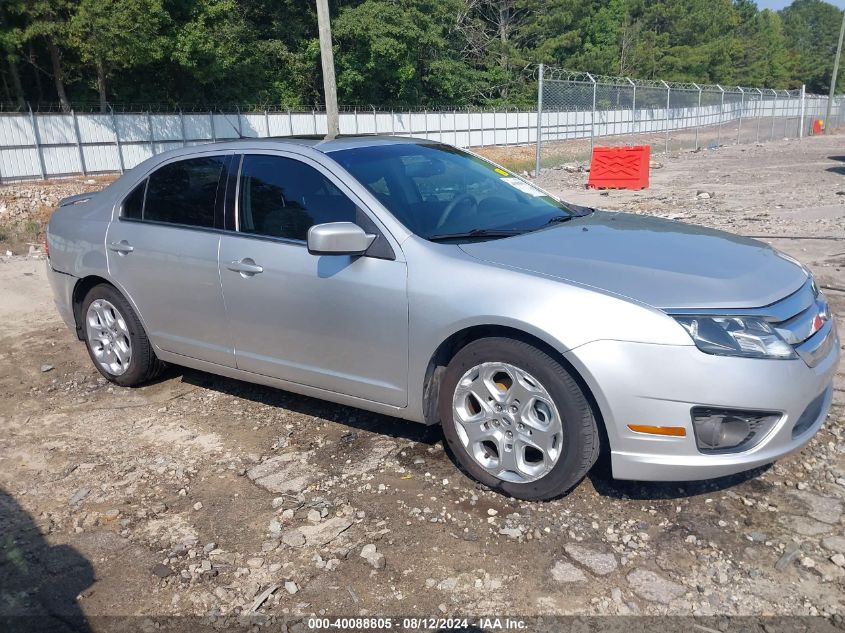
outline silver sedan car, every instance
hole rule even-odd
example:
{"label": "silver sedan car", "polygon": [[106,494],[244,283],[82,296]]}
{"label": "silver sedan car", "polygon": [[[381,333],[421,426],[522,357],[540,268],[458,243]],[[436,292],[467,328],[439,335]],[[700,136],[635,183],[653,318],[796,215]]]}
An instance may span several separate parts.
{"label": "silver sedan car", "polygon": [[828,305],[807,269],[789,257],[757,241],[681,223],[581,207],[560,200],[497,165],[454,147],[422,140],[369,136],[323,141],[308,139],[254,139],[180,149],[151,157],[100,192],[64,199],[48,224],[49,274],[59,312],[86,347],[96,368],[112,382],[129,387],[147,382],[169,363],[275,387],[424,424],[439,424],[455,459],[474,479],[518,498],[545,499],[563,494],[582,479],[602,451],[607,451],[615,478],[646,480],[698,480],[747,470],[799,450],[821,426],[830,408],[840,345]]}

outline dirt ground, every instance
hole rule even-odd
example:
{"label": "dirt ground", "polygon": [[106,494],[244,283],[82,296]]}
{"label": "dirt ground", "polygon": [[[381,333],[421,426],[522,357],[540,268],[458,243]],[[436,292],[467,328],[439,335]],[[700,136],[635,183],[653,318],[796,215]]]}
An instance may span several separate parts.
{"label": "dirt ground", "polygon": [[[89,619],[94,630],[101,615],[242,617],[252,613],[291,618],[311,615],[474,615],[635,614],[822,615],[840,626],[845,612],[845,375],[838,373],[833,411],[814,441],[797,455],[750,474],[705,483],[653,484],[615,481],[595,470],[569,496],[547,503],[520,502],[486,490],[463,475],[445,453],[438,430],[190,370],[172,368],[157,382],[136,390],[112,386],[95,371],[82,344],[62,324],[51,303],[42,259],[38,256],[0,258],[0,553],[0,615],[51,611]],[[541,173],[540,184],[576,203],[677,219],[760,237],[810,266],[826,291],[841,325],[845,317],[845,135],[670,155],[652,173],[652,187],[642,192],[585,191],[586,174],[575,164]]]}

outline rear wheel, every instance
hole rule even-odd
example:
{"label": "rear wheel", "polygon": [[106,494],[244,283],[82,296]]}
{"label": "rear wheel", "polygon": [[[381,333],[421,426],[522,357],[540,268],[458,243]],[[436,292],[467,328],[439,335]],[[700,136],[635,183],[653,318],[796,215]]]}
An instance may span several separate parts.
{"label": "rear wheel", "polygon": [[122,386],[134,386],[144,383],[159,374],[164,365],[156,357],[138,316],[127,301],[114,287],[107,284],[100,284],[90,290],[83,301],[81,313],[83,319],[86,344],[91,359],[98,371],[109,380]]}
{"label": "rear wheel", "polygon": [[469,344],[458,352],[447,367],[440,392],[439,412],[445,438],[457,459],[471,476],[490,487],[522,499],[549,499],[565,493],[581,480],[598,457],[599,441],[596,423],[590,405],[578,384],[564,367],[545,352],[522,341],[504,338],[485,338]]}

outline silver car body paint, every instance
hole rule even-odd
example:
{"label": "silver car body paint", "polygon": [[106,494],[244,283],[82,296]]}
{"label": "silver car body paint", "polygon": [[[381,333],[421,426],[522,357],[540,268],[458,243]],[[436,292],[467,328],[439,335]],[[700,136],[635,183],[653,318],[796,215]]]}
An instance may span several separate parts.
{"label": "silver car body paint", "polygon": [[[833,378],[839,359],[839,344],[833,321],[804,344],[813,360],[766,360],[709,355],[699,351],[683,328],[666,312],[721,313],[789,312],[804,300],[807,270],[760,242],[672,221],[602,212],[517,237],[458,245],[430,242],[411,233],[364,187],[331,158],[332,151],[376,143],[417,143],[415,139],[362,137],[323,142],[304,140],[246,140],[174,150],[148,159],[97,194],[64,204],[51,218],[48,231],[50,277],[58,310],[70,328],[79,326],[72,304],[77,281],[96,275],[117,287],[136,309],[159,357],[164,361],[271,386],[426,424],[426,375],[437,348],[454,334],[475,326],[503,326],[533,336],[560,353],[578,373],[590,391],[608,435],[615,477],[645,480],[687,480],[719,476],[749,469],[800,449],[821,425],[830,406]],[[317,168],[364,211],[393,250],[394,259],[309,255],[304,242],[256,237],[234,231],[185,228],[121,220],[119,212],[122,199],[150,173],[168,162],[196,156],[269,153],[299,159]],[[697,451],[690,416],[692,406],[731,407],[781,412],[782,418],[764,440],[745,452],[714,455]],[[791,429],[808,405],[824,393],[822,409],[807,431],[793,438]],[[632,432],[627,425],[685,426],[687,437],[662,437]],[[246,259],[263,268],[260,274],[240,273],[227,267]],[[123,241],[134,247],[130,254],[108,248]]]}

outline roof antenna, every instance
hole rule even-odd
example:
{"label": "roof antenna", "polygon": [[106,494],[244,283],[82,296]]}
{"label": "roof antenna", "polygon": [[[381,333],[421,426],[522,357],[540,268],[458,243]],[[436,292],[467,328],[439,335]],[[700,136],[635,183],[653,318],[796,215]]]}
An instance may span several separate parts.
{"label": "roof antenna", "polygon": [[[232,124],[228,117],[229,116],[218,107],[217,106],[217,110],[224,118],[237,135],[239,139],[244,139],[246,138],[237,127]],[[238,110],[238,116],[240,116],[240,112]]]}

